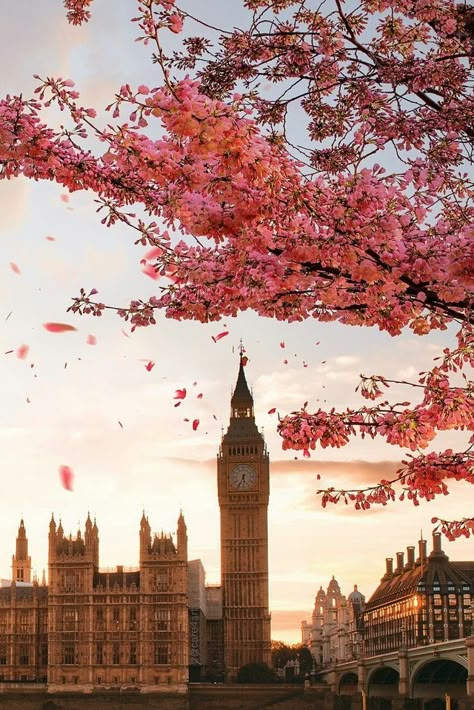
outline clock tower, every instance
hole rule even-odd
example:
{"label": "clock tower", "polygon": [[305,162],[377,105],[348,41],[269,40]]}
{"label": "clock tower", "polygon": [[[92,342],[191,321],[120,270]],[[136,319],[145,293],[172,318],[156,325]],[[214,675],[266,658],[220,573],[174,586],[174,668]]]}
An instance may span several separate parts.
{"label": "clock tower", "polygon": [[241,354],[238,378],[231,400],[231,416],[227,433],[223,436],[217,460],[218,478],[218,492],[221,527],[221,561],[223,598],[224,652],[225,665],[230,677],[234,678],[240,666],[253,662],[263,662],[269,665],[271,661],[270,620],[268,605],[268,534],[267,513],[269,498],[269,457],[264,440],[255,423],[253,398],[246,382],[243,359]]}

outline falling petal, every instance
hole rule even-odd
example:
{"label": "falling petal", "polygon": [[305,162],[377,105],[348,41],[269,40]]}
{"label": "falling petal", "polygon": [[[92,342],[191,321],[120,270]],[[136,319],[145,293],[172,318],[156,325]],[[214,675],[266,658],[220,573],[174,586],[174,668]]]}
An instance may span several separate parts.
{"label": "falling petal", "polygon": [[123,429],[123,425],[121,421],[119,419],[118,422],[121,428]]}
{"label": "falling petal", "polygon": [[56,241],[55,237],[51,236],[50,237],[49,235],[45,237],[46,240],[51,241]]}
{"label": "falling petal", "polygon": [[145,258],[146,260],[150,260],[154,259],[159,256],[163,253],[163,249],[160,247],[156,246],[151,249],[145,254]]}
{"label": "falling petal", "polygon": [[175,402],[174,407],[178,407],[180,406],[182,402],[180,401],[176,403]]}
{"label": "falling petal", "polygon": [[130,336],[125,330],[121,329],[122,334],[126,337],[129,338],[130,338]]}
{"label": "falling petal", "polygon": [[310,453],[308,449],[304,449],[303,452],[303,456],[307,458],[310,458]]}
{"label": "falling petal", "polygon": [[288,360],[286,358],[283,362],[283,364],[288,364]]}
{"label": "falling petal", "polygon": [[184,421],[185,422],[189,422],[190,421],[189,418],[184,418],[183,422]]}
{"label": "falling petal", "polygon": [[65,203],[68,203],[70,198],[69,199],[69,195],[65,193],[62,193],[60,196],[61,201]]}
{"label": "falling petal", "polygon": [[269,416],[270,415],[271,415],[275,413],[276,412],[276,408],[274,407],[272,408],[268,411]]}
{"label": "falling petal", "polygon": [[216,415],[214,415],[213,413],[213,417],[216,421],[217,419]]}
{"label": "falling petal", "polygon": [[193,422],[192,427],[194,431],[196,431],[199,425],[199,419],[194,419]]}
{"label": "falling petal", "polygon": [[62,465],[59,469],[61,483],[66,490],[71,491],[73,490],[73,481],[74,475],[72,469],[68,466]]}
{"label": "falling petal", "polygon": [[175,394],[174,399],[184,399],[186,396],[186,389],[184,388],[182,389],[177,389]]}
{"label": "falling petal", "polygon": [[24,359],[27,357],[29,350],[29,346],[25,344],[23,344],[17,349],[16,354],[19,359]]}
{"label": "falling petal", "polygon": [[318,479],[316,480],[320,480],[321,478],[320,474],[317,474],[316,478]]}
{"label": "falling petal", "polygon": [[10,311],[5,320],[7,321],[10,317],[12,315],[12,311]]}
{"label": "falling petal", "polygon": [[4,355],[5,354],[10,354],[14,352],[14,350],[8,350],[10,351],[5,351]]}
{"label": "falling petal", "polygon": [[213,341],[216,342],[222,338],[228,335],[230,333],[227,331],[223,331],[216,336],[211,336]]}
{"label": "falling petal", "polygon": [[53,333],[57,333],[69,331],[75,331],[78,329],[70,324],[53,322],[45,323],[44,322],[43,326],[47,331]]}
{"label": "falling petal", "polygon": [[88,335],[87,338],[87,344],[91,345],[95,345],[96,343],[96,337],[93,335]]}
{"label": "falling petal", "polygon": [[147,371],[151,371],[155,365],[155,363],[151,361],[149,361],[145,366],[145,367]]}
{"label": "falling petal", "polygon": [[17,274],[21,274],[21,273],[20,269],[16,263],[10,262],[10,266],[13,272]]}
{"label": "falling petal", "polygon": [[281,348],[285,348],[285,344],[282,340],[282,342],[280,342],[280,346]]}
{"label": "falling petal", "polygon": [[197,395],[197,397],[198,399],[202,399],[203,395],[203,393],[201,393]]}
{"label": "falling petal", "polygon": [[142,270],[143,273],[148,276],[154,280],[157,280],[159,277],[159,273],[155,268],[154,266],[150,264],[146,264]]}

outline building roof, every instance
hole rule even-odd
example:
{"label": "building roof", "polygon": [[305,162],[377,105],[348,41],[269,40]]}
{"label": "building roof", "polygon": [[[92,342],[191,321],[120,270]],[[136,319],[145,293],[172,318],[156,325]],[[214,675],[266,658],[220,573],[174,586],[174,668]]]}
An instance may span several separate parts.
{"label": "building roof", "polygon": [[231,400],[231,406],[234,407],[245,405],[246,406],[253,407],[253,398],[248,386],[245,375],[243,359],[241,354],[240,360],[238,376],[235,388]]}
{"label": "building roof", "polygon": [[470,592],[474,591],[474,561],[451,562],[449,558],[441,548],[439,534],[434,534],[433,538],[434,548],[430,555],[424,559],[419,559],[413,564],[407,564],[401,569],[386,573],[365,607],[366,611],[415,594],[433,591],[446,594],[452,591]]}

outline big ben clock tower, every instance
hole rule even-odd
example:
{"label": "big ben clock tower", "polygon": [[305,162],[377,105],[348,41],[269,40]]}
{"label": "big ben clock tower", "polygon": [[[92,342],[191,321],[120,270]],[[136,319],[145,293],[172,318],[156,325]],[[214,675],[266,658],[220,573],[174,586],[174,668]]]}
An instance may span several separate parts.
{"label": "big ben clock tower", "polygon": [[234,677],[241,666],[253,662],[262,662],[270,664],[271,655],[270,642],[270,618],[268,606],[268,536],[267,513],[269,497],[269,459],[264,440],[255,423],[253,401],[245,377],[243,359],[241,354],[238,378],[231,400],[231,416],[227,433],[223,436],[217,460],[218,476],[218,494],[221,518],[221,562],[223,599],[224,651],[225,665],[230,677]]}

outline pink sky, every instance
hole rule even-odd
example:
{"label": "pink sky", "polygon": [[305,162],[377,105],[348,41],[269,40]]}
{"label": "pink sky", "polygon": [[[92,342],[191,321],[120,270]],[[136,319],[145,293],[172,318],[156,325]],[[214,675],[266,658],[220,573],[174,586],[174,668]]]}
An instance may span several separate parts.
{"label": "pink sky", "polygon": [[[408,335],[395,339],[375,331],[309,322],[291,325],[260,319],[251,314],[210,325],[164,321],[126,337],[130,327],[110,313],[101,319],[75,317],[64,312],[81,287],[98,287],[103,301],[122,306],[132,297],[151,295],[156,284],[140,272],[141,249],[133,246],[134,236],[119,226],[108,230],[100,224],[91,195],[75,194],[65,203],[58,185],[0,181],[0,235],[2,247],[0,294],[2,405],[0,423],[0,457],[3,481],[0,508],[0,577],[8,577],[20,516],[24,516],[34,567],[40,575],[47,562],[47,530],[52,511],[68,531],[83,527],[88,510],[98,518],[101,566],[137,565],[139,520],[144,507],[154,531],[174,531],[181,507],[188,526],[190,558],[202,558],[210,584],[220,582],[219,531],[215,460],[222,428],[228,425],[230,395],[238,369],[237,345],[242,337],[249,359],[246,376],[254,392],[257,422],[264,430],[272,461],[269,518],[270,604],[273,615],[272,638],[298,642],[300,621],[309,617],[317,590],[335,574],[345,595],[357,585],[369,597],[385,570],[384,558],[416,543],[421,531],[430,540],[431,516],[460,517],[471,513],[466,501],[471,491],[461,484],[445,499],[415,508],[404,503],[364,514],[341,506],[322,509],[314,491],[322,485],[351,486],[373,482],[391,471],[404,452],[379,442],[356,441],[343,450],[314,452],[310,462],[283,451],[275,430],[276,416],[266,413],[275,406],[282,415],[303,405],[344,407],[361,402],[355,391],[361,373],[408,379],[429,366],[430,359],[453,340],[450,331],[422,338]],[[9,7],[0,29],[0,64],[9,68],[0,79],[0,92],[33,92],[33,73],[74,78],[86,105],[105,106],[123,82],[154,84],[157,72],[144,48],[133,43],[134,29],[126,20],[135,13],[134,0],[116,0],[112,15],[109,2],[95,0],[91,25],[78,29],[66,25],[61,2],[35,3],[19,0]],[[472,559],[473,542],[443,543],[452,559]],[[50,335],[41,326],[46,321],[65,321],[76,326],[77,332]],[[65,491],[59,483],[59,466],[70,465],[75,473],[74,492]],[[458,445],[464,437],[445,433],[438,446]],[[174,390],[187,387],[187,399],[175,409]],[[29,345],[25,360],[4,352]],[[215,344],[211,337],[225,329],[230,334]],[[91,333],[98,340],[94,346],[86,342]],[[197,417],[201,421],[196,432],[190,424]],[[194,4],[209,10],[210,0]],[[144,367],[149,360],[157,363],[151,371]],[[20,275],[11,269],[10,263],[18,264]],[[225,13],[235,4],[223,2]]]}

